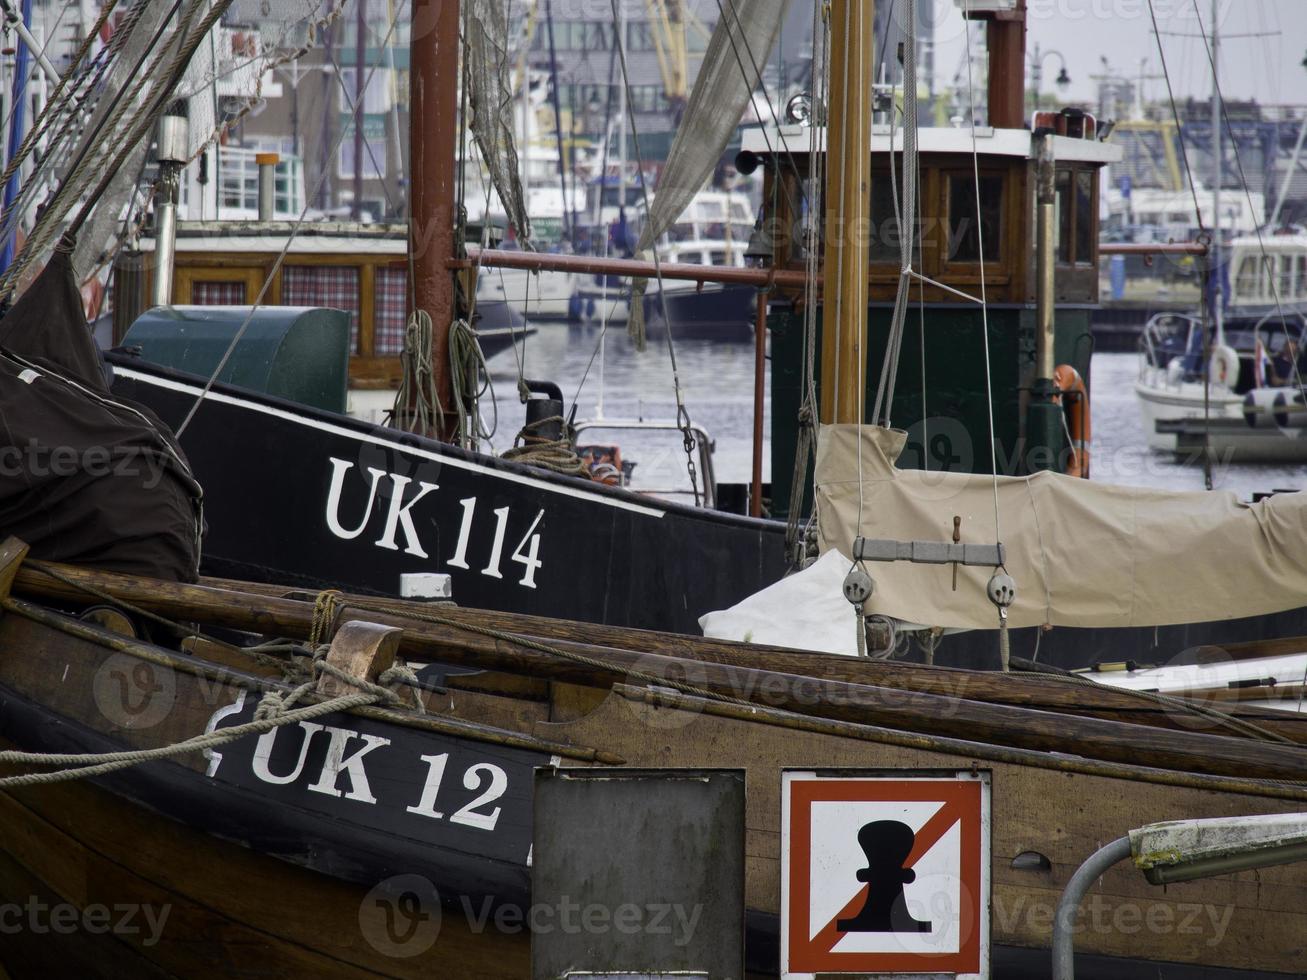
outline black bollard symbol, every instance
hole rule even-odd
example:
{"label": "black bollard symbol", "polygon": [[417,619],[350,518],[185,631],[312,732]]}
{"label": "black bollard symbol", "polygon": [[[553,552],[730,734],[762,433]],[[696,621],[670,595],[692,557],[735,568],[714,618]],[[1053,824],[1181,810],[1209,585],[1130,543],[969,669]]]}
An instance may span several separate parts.
{"label": "black bollard symbol", "polygon": [[869,885],[867,899],[862,909],[854,918],[836,920],[839,932],[931,932],[932,923],[915,920],[907,909],[903,886],[914,881],[916,876],[914,871],[903,867],[915,844],[915,832],[907,825],[899,821],[884,820],[866,823],[858,832],[858,842],[866,857],[867,867],[857,870],[857,879]]}

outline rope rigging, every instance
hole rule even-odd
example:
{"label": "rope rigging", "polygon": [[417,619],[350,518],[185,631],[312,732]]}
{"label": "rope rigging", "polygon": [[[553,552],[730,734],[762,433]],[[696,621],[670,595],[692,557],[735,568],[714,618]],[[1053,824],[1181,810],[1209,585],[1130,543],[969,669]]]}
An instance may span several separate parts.
{"label": "rope rigging", "polygon": [[[682,434],[682,441],[695,506],[700,506],[701,500],[696,466],[693,456],[697,444],[688,410],[685,404],[672,333],[672,321],[667,304],[666,291],[658,249],[651,249],[658,287],[658,294],[671,366],[678,427]],[[634,110],[625,46],[626,38],[617,37],[616,48],[621,69],[623,87],[626,94],[628,121],[631,128],[632,144],[636,158],[639,184],[647,221],[651,208],[651,199],[644,167],[637,122]],[[628,317],[634,322],[643,323],[642,310],[637,316],[637,304],[643,305],[643,290],[637,282],[630,299]],[[617,0],[610,0],[614,23],[621,23]],[[634,339],[638,350],[643,348],[643,329]]]}

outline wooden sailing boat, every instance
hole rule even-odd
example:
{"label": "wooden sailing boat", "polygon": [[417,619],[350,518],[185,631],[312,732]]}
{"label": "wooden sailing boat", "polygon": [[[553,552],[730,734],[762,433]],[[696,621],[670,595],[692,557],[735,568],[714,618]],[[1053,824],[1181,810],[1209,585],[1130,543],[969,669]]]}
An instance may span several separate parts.
{"label": "wooden sailing boat", "polygon": [[[440,668],[440,686],[396,686],[388,701],[308,718],[211,749],[64,783],[0,788],[7,832],[0,867],[5,893],[78,908],[131,903],[150,907],[161,928],[99,937],[85,929],[53,946],[28,931],[2,937],[0,961],[15,978],[42,972],[50,959],[146,975],[329,975],[514,977],[527,975],[529,944],[518,919],[495,911],[528,906],[532,767],[596,765],[738,767],[748,772],[748,959],[751,976],[775,975],[780,768],[811,766],[987,769],[995,782],[993,930],[996,975],[1038,975],[1046,965],[1051,909],[1068,876],[1097,844],[1145,821],[1300,810],[1307,796],[1307,731],[1297,715],[1236,708],[1220,717],[1184,705],[1052,677],[1017,677],[872,662],[613,629],[596,636],[577,624],[361,597],[320,597],[218,583],[190,586],[23,561],[20,544],[4,547],[0,661],[0,740],[6,748],[65,753],[152,750],[252,721],[257,700],[290,695],[290,647],[239,650],[188,625],[182,652],[130,636],[147,611],[154,631],[171,618],[289,638],[332,640],[326,660],[357,680],[303,694],[289,712],[369,690],[393,655],[418,666],[433,658],[474,672]],[[1155,890],[1129,869],[1104,876],[1093,922],[1077,938],[1082,976],[1117,976],[1131,962],[1147,962],[1150,976],[1264,976],[1296,973],[1307,876],[1301,864]],[[1168,922],[1146,938],[1112,923]],[[51,767],[5,761],[0,778]],[[426,713],[407,708],[416,692]]]}
{"label": "wooden sailing boat", "polygon": [[[653,498],[451,445],[457,425],[449,342],[452,321],[462,314],[456,281],[471,265],[455,232],[458,89],[448,72],[458,59],[460,19],[458,2],[415,3],[413,20],[431,27],[412,34],[410,249],[412,308],[430,314],[433,326],[430,365],[438,409],[433,431],[417,434],[363,422],[147,363],[127,352],[110,353],[117,394],[148,406],[176,431],[208,496],[205,568],[208,573],[396,595],[408,573],[447,572],[460,602],[484,608],[557,615],[590,622],[694,632],[700,615],[731,604],[781,578],[786,568],[782,525],[713,509]],[[248,255],[228,273],[250,299],[265,277],[276,295],[284,283],[275,261],[250,264]],[[375,257],[352,268],[364,308],[374,300],[381,265]],[[665,278],[701,281],[716,274],[710,267],[667,265]],[[765,269],[716,270],[740,284],[768,283]],[[367,357],[355,369],[375,378],[381,358]],[[714,488],[696,484],[694,504],[711,502]],[[260,482],[259,493],[249,494],[250,479]],[[547,257],[518,252],[528,261]]]}
{"label": "wooden sailing boat", "polygon": [[[0,545],[0,744],[28,755],[0,755],[0,784],[2,894],[22,896],[26,928],[0,931],[0,963],[15,979],[74,968],[85,974],[523,977],[530,967],[521,911],[530,902],[531,772],[536,766],[739,767],[747,772],[748,969],[753,976],[775,976],[780,769],[791,767],[989,769],[994,787],[993,928],[998,975],[1044,975],[1053,901],[1074,868],[1101,843],[1147,821],[1302,810],[1307,797],[1307,735],[1302,717],[1235,705],[1219,714],[1173,700],[1049,676],[1008,676],[815,655],[560,620],[227,582],[192,585],[25,560],[25,545],[11,538]],[[1307,933],[1307,872],[1301,864],[1154,890],[1127,869],[1103,875],[1096,912],[1078,938],[1082,976],[1119,977],[1133,964],[1158,978],[1288,976],[1301,970],[1295,938]],[[134,921],[102,926],[120,905],[138,910]],[[864,8],[857,0],[836,0],[836,19]],[[47,908],[68,924],[45,930]]]}

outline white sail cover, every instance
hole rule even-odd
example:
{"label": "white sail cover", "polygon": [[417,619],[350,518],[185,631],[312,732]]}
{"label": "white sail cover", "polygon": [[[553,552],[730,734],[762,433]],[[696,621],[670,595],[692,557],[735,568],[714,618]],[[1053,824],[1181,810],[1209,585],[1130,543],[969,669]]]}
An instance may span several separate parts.
{"label": "white sail cover", "polygon": [[[1261,615],[1307,605],[1307,493],[1282,494],[1248,505],[1227,492],[1175,492],[1098,484],[1051,472],[1025,477],[998,477],[998,505],[1007,570],[1017,584],[1017,597],[1008,619],[1011,626],[1151,626],[1213,621]],[[855,537],[942,542],[951,541],[954,515],[962,517],[961,539],[970,544],[995,542],[994,478],[903,469],[894,466],[907,438],[904,432],[869,426],[822,426],[817,443],[816,488],[821,550],[851,555]],[[984,591],[993,569],[960,566],[954,592],[952,567],[901,562],[866,565],[877,586],[865,611],[932,626],[956,628],[996,628],[997,612]]]}

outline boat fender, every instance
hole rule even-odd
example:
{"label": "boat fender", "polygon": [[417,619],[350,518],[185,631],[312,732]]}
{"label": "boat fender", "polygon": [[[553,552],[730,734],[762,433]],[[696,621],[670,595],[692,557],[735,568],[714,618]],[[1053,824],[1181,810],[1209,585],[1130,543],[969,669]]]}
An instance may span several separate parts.
{"label": "boat fender", "polygon": [[1274,402],[1275,413],[1274,418],[1276,426],[1282,429],[1290,427],[1290,421],[1288,409],[1288,400],[1284,392],[1282,391],[1277,393]]}
{"label": "boat fender", "polygon": [[1238,354],[1232,347],[1222,344],[1212,349],[1209,364],[1209,379],[1211,383],[1233,388],[1238,380],[1240,369],[1240,363]]}
{"label": "boat fender", "polygon": [[1057,399],[1064,409],[1071,450],[1065,471],[1067,475],[1088,479],[1090,474],[1091,418],[1088,389],[1078,371],[1070,364],[1062,364],[1055,369],[1053,381],[1059,392]]}

